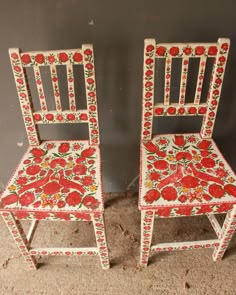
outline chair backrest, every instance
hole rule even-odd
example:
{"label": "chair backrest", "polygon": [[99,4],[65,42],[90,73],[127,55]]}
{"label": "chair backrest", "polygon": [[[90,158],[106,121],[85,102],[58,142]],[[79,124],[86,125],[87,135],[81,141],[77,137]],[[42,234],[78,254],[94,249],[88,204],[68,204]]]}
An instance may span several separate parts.
{"label": "chair backrest", "polygon": [[[146,39],[144,43],[143,87],[142,126],[141,137],[142,141],[147,141],[152,139],[152,134],[153,116],[203,116],[203,121],[200,134],[204,138],[210,138],[212,134],[218,106],[220,97],[225,68],[227,60],[228,52],[230,43],[229,39],[218,39],[218,43],[195,43],[187,44],[179,43],[157,44],[155,39]],[[154,104],[154,87],[155,61],[160,58],[165,59],[164,96],[163,102]],[[196,84],[195,96],[192,103],[185,103],[185,98],[187,81],[189,60],[191,58],[199,58],[199,67]],[[171,103],[170,100],[171,77],[172,63],[173,58],[182,58],[182,63],[180,85],[180,90],[178,99],[178,103]],[[214,58],[214,60],[206,102],[202,103],[200,102],[207,58]],[[158,71],[157,80],[160,75]]]}
{"label": "chair backrest", "polygon": [[[89,140],[91,145],[95,145],[99,144],[99,131],[97,109],[95,73],[93,45],[82,45],[81,49],[62,50],[25,52],[21,53],[19,49],[9,49],[9,54],[16,85],[23,117],[30,145],[38,145],[40,141],[37,129],[37,124],[66,123],[88,123],[89,135]],[[76,106],[74,84],[74,76],[73,65],[83,65],[85,81],[87,109],[79,110]],[[43,83],[40,69],[43,65],[50,67],[50,71],[53,90],[55,101],[55,110],[48,110],[44,92]],[[68,88],[69,106],[69,110],[62,110],[57,71],[57,66],[66,66]],[[31,67],[33,68],[36,85],[40,103],[41,111],[34,111],[31,96],[30,89],[27,78],[26,67]]]}

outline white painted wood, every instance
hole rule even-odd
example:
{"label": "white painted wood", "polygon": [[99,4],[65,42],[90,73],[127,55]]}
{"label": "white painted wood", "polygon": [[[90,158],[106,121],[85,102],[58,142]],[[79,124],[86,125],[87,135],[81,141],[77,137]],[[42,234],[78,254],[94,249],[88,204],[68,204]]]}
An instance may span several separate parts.
{"label": "white painted wood", "polygon": [[36,220],[33,220],[30,227],[27,235],[27,239],[29,244],[30,245],[33,239],[35,232],[37,228],[38,223],[39,221],[35,219]]}
{"label": "white painted wood", "polygon": [[214,215],[215,214],[207,214],[207,216],[212,226],[215,231],[216,234],[219,239],[221,238],[221,234],[222,230],[221,227],[216,218]]}

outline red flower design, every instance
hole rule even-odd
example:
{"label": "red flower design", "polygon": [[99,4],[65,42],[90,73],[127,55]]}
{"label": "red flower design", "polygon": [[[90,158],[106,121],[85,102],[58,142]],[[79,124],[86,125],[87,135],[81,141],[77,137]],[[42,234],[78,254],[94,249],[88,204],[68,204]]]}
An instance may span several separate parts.
{"label": "red flower design", "polygon": [[219,168],[216,170],[216,175],[223,178],[226,176],[227,176],[227,172],[223,169]]}
{"label": "red flower design", "polygon": [[74,214],[76,218],[81,219],[87,220],[87,221],[91,220],[90,215],[91,214],[83,213],[76,213]]}
{"label": "red flower design", "polygon": [[58,150],[60,153],[64,153],[68,152],[70,148],[70,144],[68,143],[61,143],[58,149]]}
{"label": "red flower design", "polygon": [[18,219],[23,219],[29,217],[29,213],[25,211],[16,211],[18,212],[14,212],[14,216]]}
{"label": "red flower design", "polygon": [[182,186],[186,188],[196,188],[199,184],[199,180],[196,178],[190,175],[186,175],[188,176],[183,177],[180,182],[181,182]]}
{"label": "red flower design", "polygon": [[69,193],[67,197],[66,198],[66,203],[70,206],[75,206],[81,203],[82,199],[81,195],[77,192],[75,191],[70,193]]}
{"label": "red flower design", "polygon": [[156,212],[157,215],[164,217],[169,217],[171,212],[171,208],[167,207],[165,208],[158,208]]}
{"label": "red flower design", "polygon": [[144,197],[146,203],[152,203],[158,199],[159,199],[160,195],[160,192],[154,189],[152,189],[148,191]]}
{"label": "red flower design", "polygon": [[91,85],[92,83],[93,85],[95,81],[93,80],[95,79],[89,78],[87,79],[87,83]]}
{"label": "red flower design", "polygon": [[33,116],[35,121],[39,121],[43,119],[42,118],[40,114],[34,114]]}
{"label": "red flower design", "polygon": [[234,197],[236,197],[236,186],[231,184],[226,184],[224,188],[226,192],[230,195]]}
{"label": "red flower design", "polygon": [[66,203],[64,201],[60,200],[60,202],[59,200],[57,204],[58,208],[62,208],[65,207]]}
{"label": "red flower design", "polygon": [[30,204],[34,202],[35,198],[33,193],[31,192],[26,192],[26,193],[22,195],[19,199],[19,203],[23,206],[29,206]]}
{"label": "red flower design", "polygon": [[154,50],[154,46],[153,45],[149,45],[146,47],[146,51],[149,52],[153,50]]}
{"label": "red flower design", "polygon": [[83,185],[88,186],[92,185],[93,183],[93,178],[90,176],[85,176],[82,180]]}
{"label": "red flower design", "polygon": [[188,109],[188,113],[191,114],[196,114],[197,110],[195,107],[191,107]]}
{"label": "red flower design", "polygon": [[67,62],[69,58],[68,59],[68,55],[64,52],[63,52],[58,55],[60,56],[58,56],[60,61],[63,62]]}
{"label": "red flower design", "polygon": [[39,148],[34,148],[31,150],[31,154],[35,157],[39,157],[44,156],[45,152],[45,151]]}
{"label": "red flower design", "polygon": [[70,220],[70,213],[58,212],[57,212],[53,215],[57,218],[66,220]]}
{"label": "red flower design", "polygon": [[187,47],[183,49],[183,51],[186,55],[190,55],[192,52],[192,48],[191,47]]}
{"label": "red flower design", "polygon": [[35,212],[34,214],[34,218],[38,220],[44,219],[50,216],[50,213],[46,212]]}
{"label": "red flower design", "polygon": [[33,205],[34,208],[38,208],[41,204],[41,201],[36,201]]}
{"label": "red flower design", "polygon": [[167,109],[167,113],[170,115],[174,115],[176,112],[176,108],[174,107],[170,107]]}
{"label": "red flower design", "polygon": [[185,159],[189,161],[192,159],[192,155],[188,152],[178,152],[176,155],[176,160],[179,161],[183,159],[185,160]]}
{"label": "red flower design", "polygon": [[26,172],[28,175],[34,175],[38,174],[41,169],[39,165],[31,165],[27,167]]}
{"label": "red flower design", "polygon": [[158,46],[160,47],[157,47],[156,52],[156,54],[160,56],[164,56],[166,52],[166,48],[162,46]]}
{"label": "red flower design", "polygon": [[97,200],[92,196],[86,196],[83,200],[83,204],[87,207],[92,209],[96,209],[99,205],[100,202]]}
{"label": "red flower design", "polygon": [[16,194],[11,194],[7,196],[2,199],[1,201],[3,205],[4,208],[7,204],[8,205],[12,204],[18,201],[19,196]]}
{"label": "red flower design", "polygon": [[171,49],[170,47],[169,53],[173,56],[175,56],[179,54],[179,48],[177,47],[172,47]]}
{"label": "red flower design", "polygon": [[168,201],[172,201],[176,200],[178,196],[177,193],[176,189],[172,187],[168,186],[164,188],[161,192],[162,197],[166,200]]}
{"label": "red flower design", "polygon": [[83,58],[81,54],[81,53],[76,52],[75,54],[74,52],[73,59],[75,62],[81,62]]}
{"label": "red flower design", "polygon": [[185,109],[183,108],[179,108],[178,111],[179,114],[181,115],[185,113]]}
{"label": "red flower design", "polygon": [[208,53],[210,55],[216,55],[218,50],[216,46],[211,46],[210,48],[209,46]]}
{"label": "red flower design", "polygon": [[151,172],[149,175],[150,180],[151,180],[154,181],[152,180],[156,181],[160,179],[161,175],[159,173],[155,172]]}
{"label": "red flower design", "polygon": [[190,206],[185,206],[183,207],[179,207],[176,212],[176,214],[188,216],[190,216],[192,211],[192,207]]}
{"label": "red flower design", "polygon": [[16,182],[18,183],[16,184],[23,185],[27,183],[27,178],[25,177],[19,177]]}
{"label": "red flower design", "polygon": [[205,150],[209,149],[210,145],[211,147],[211,142],[207,140],[202,140],[202,141],[197,144],[199,145],[197,145],[199,149],[204,149]]}
{"label": "red flower design", "polygon": [[210,194],[211,195],[216,198],[222,198],[224,195],[224,189],[220,186],[216,184],[211,184],[208,189],[208,190]]}
{"label": "red flower design", "polygon": [[228,43],[223,43],[225,44],[222,44],[221,48],[226,51],[227,51],[229,46]]}
{"label": "red flower design", "polygon": [[31,63],[31,59],[30,55],[26,54],[23,54],[21,58],[21,59],[24,64],[27,64]]}
{"label": "red flower design", "polygon": [[208,205],[202,205],[198,211],[197,210],[197,214],[209,213],[212,212],[212,208]]}
{"label": "red flower design", "polygon": [[88,120],[88,118],[87,114],[80,114],[79,117],[80,120],[84,121]]}
{"label": "red flower design", "polygon": [[153,59],[149,58],[146,60],[146,64],[148,65],[153,63]]}
{"label": "red flower design", "polygon": [[71,121],[75,120],[75,115],[73,114],[68,114],[67,117],[68,120]]}
{"label": "red flower design", "polygon": [[205,114],[207,110],[206,107],[201,107],[198,109],[198,113],[201,114]]}
{"label": "red flower design", "polygon": [[85,67],[90,70],[94,69],[93,68],[93,64],[92,63],[88,63],[88,65],[87,63]]}
{"label": "red flower design", "polygon": [[86,49],[84,52],[85,55],[92,55],[92,51],[90,49]]}
{"label": "red flower design", "polygon": [[206,168],[211,168],[215,167],[215,161],[213,159],[209,158],[204,158],[201,160],[201,164]]}
{"label": "red flower design", "polygon": [[44,193],[48,195],[50,195],[58,193],[60,191],[61,187],[57,182],[53,181],[54,182],[50,182],[46,184],[43,188]]}
{"label": "red flower design", "polygon": [[163,108],[156,108],[155,110],[155,114],[159,116],[163,114],[164,111]]}
{"label": "red flower design", "polygon": [[163,160],[157,160],[157,161],[153,163],[154,167],[159,170],[165,170],[167,169],[169,165],[167,161]]}
{"label": "red flower design", "polygon": [[52,55],[48,56],[47,58],[49,62],[50,63],[54,63],[55,61],[55,57]]}
{"label": "red flower design", "polygon": [[84,157],[90,157],[95,153],[96,149],[91,147],[88,148],[82,151],[81,156]]}
{"label": "red flower design", "polygon": [[46,114],[45,117],[48,121],[52,121],[54,119],[54,115],[52,114]]}
{"label": "red flower design", "polygon": [[86,174],[87,170],[87,168],[84,164],[81,164],[74,166],[73,171],[74,174],[78,175],[82,175]]}
{"label": "red flower design", "polygon": [[146,149],[150,152],[152,153],[156,153],[159,149],[158,150],[158,145],[157,147],[154,143],[150,142],[148,142],[144,144]]}
{"label": "red flower design", "polygon": [[43,54],[37,54],[35,57],[35,62],[38,62],[36,63],[40,64],[44,63],[45,59]]}
{"label": "red flower design", "polygon": [[185,145],[185,141],[184,136],[180,135],[175,135],[175,139],[174,143],[178,146],[184,146]]}
{"label": "red flower design", "polygon": [[221,204],[217,210],[218,213],[221,213],[226,212],[232,209],[233,207],[233,205],[231,204]]}
{"label": "red flower design", "polygon": [[195,49],[195,54],[198,55],[203,55],[205,51],[205,48],[202,46],[197,46]]}
{"label": "red flower design", "polygon": [[13,53],[12,52],[11,57],[14,59],[18,59],[19,58],[18,55],[19,54]]}
{"label": "red flower design", "polygon": [[21,68],[18,66],[14,66],[14,71],[19,72],[21,72]]}
{"label": "red flower design", "polygon": [[151,70],[147,70],[149,71],[145,71],[147,72],[145,73],[147,77],[152,76],[153,75],[153,71]]}
{"label": "red flower design", "polygon": [[226,59],[224,56],[221,56],[219,59],[220,62],[223,63],[227,60]]}

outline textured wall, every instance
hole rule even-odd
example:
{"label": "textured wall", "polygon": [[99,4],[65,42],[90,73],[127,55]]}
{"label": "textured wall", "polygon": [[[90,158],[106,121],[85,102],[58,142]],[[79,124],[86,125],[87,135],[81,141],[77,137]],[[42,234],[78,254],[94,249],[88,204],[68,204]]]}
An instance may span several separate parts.
{"label": "textured wall", "polygon": [[[23,51],[34,50],[73,48],[79,47],[83,43],[94,43],[96,69],[103,163],[104,187],[106,192],[111,191],[125,191],[129,183],[138,175],[141,108],[143,46],[143,38],[153,37],[160,42],[215,42],[218,37],[229,37],[231,41],[231,47],[219,111],[215,127],[214,136],[224,155],[236,172],[236,159],[235,155],[236,145],[236,88],[235,84],[236,70],[236,58],[235,1],[221,1],[217,0],[199,1],[159,1],[124,0],[116,1],[108,0],[104,1],[88,0],[34,1],[30,0],[14,1],[9,0],[1,2],[0,18],[1,22],[0,31],[0,62],[1,66],[0,77],[1,94],[0,113],[0,136],[1,140],[0,159],[0,185],[5,185],[13,170],[28,144],[12,75],[7,51],[9,47],[20,47]],[[171,119],[161,120],[155,127],[155,131],[162,132],[175,131],[196,131],[200,123],[190,118],[182,118],[177,120],[170,127]],[[72,131],[64,127],[59,131],[60,124],[47,130],[42,128],[42,138],[48,138],[54,134],[59,138],[65,136],[75,138],[79,133],[83,134],[84,130],[77,129],[77,126],[71,125]]]}

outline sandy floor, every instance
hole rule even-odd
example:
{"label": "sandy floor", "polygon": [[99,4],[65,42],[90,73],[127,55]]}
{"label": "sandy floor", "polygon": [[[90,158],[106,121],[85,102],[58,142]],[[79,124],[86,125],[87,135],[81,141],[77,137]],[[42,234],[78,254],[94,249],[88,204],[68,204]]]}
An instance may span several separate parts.
{"label": "sandy floor", "polygon": [[[56,257],[43,258],[41,267],[36,271],[29,271],[18,251],[2,220],[0,218],[0,294],[44,294],[51,295],[68,294],[72,295],[101,294],[128,294],[154,294],[169,295],[180,294],[235,295],[236,291],[235,279],[236,275],[236,238],[232,240],[230,248],[221,262],[214,263],[211,257],[213,250],[181,251],[152,255],[149,265],[146,269],[140,270],[137,266],[139,255],[140,227],[140,215],[137,206],[137,194],[114,194],[106,196],[106,211],[105,216],[112,269],[105,271],[101,269],[98,257],[84,257],[76,258]],[[89,222],[78,223],[74,222],[65,223],[61,222],[41,222],[35,235],[34,244],[40,246],[75,246],[95,245],[95,241],[92,226]],[[186,217],[188,218],[163,219],[155,221],[154,243],[158,241],[174,241],[214,238],[214,233],[206,217]]]}

